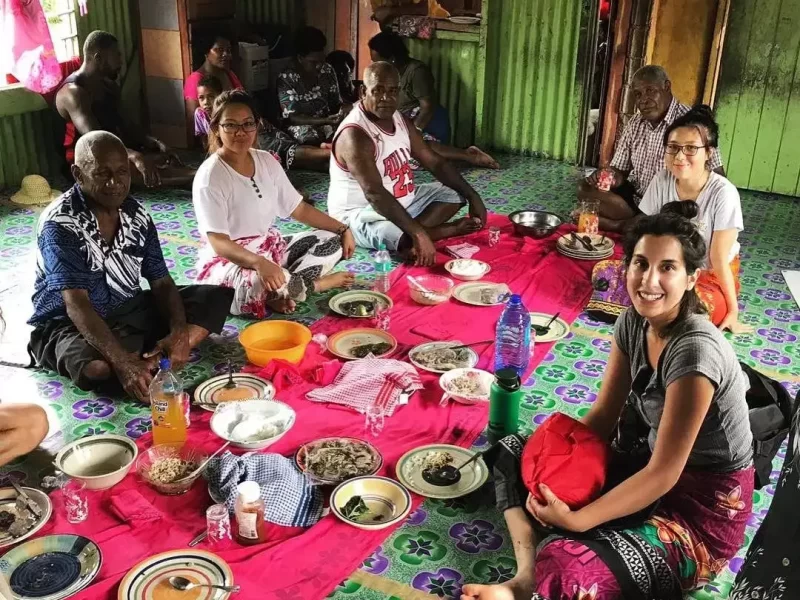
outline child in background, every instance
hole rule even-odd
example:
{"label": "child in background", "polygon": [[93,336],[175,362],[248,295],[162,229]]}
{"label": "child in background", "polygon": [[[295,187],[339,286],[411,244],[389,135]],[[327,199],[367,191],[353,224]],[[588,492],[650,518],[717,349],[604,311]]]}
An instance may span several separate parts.
{"label": "child in background", "polygon": [[207,148],[207,137],[210,130],[210,119],[213,108],[214,101],[223,91],[221,82],[216,76],[210,75],[206,75],[199,81],[197,89],[199,107],[195,110],[194,119],[195,135],[198,141],[202,144],[203,148]]}

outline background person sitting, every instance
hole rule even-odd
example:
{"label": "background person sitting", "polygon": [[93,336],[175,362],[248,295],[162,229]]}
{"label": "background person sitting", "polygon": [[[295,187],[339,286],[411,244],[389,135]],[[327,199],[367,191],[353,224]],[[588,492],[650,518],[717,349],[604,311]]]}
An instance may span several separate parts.
{"label": "background person sitting", "polygon": [[[178,290],[166,267],[154,222],[142,205],[130,196],[130,171],[125,147],[117,137],[105,131],[94,131],[82,136],[77,145],[72,171],[77,183],[43,212],[38,223],[36,278],[33,297],[34,313],[29,323],[34,326],[28,347],[37,364],[72,379],[81,389],[90,390],[117,378],[130,396],[149,403],[149,386],[160,355],[164,352],[178,369],[189,360],[189,352],[212,332],[221,332],[233,297],[232,291],[212,286],[190,286]],[[148,279],[150,291],[141,290],[140,278]]]}
{"label": "background person sitting", "polygon": [[87,36],[83,47],[84,61],[80,69],[66,78],[57,92],[55,103],[58,114],[66,122],[65,146],[68,163],[73,163],[75,145],[81,136],[91,131],[102,130],[117,135],[126,146],[128,158],[134,168],[133,182],[150,187],[164,185],[184,186],[190,183],[195,171],[183,166],[178,158],[164,143],[153,137],[144,134],[141,127],[133,124],[124,118],[120,105],[120,89],[117,82],[122,66],[122,56],[117,39],[112,34],[102,31],[94,31]]}
{"label": "background person sitting", "polygon": [[298,143],[314,146],[318,146],[331,140],[338,125],[349,111],[351,106],[344,103],[340,94],[336,73],[325,60],[326,37],[320,30],[313,27],[304,27],[296,32],[294,46],[296,54],[292,63],[279,75],[277,85],[282,117],[287,122],[286,129]]}
{"label": "background person sitting", "polygon": [[326,62],[333,67],[336,74],[339,87],[339,91],[343,101],[346,104],[354,104],[359,100],[357,87],[353,77],[356,69],[356,64],[352,55],[348,52],[341,50],[335,50],[328,54],[326,58]]}
{"label": "background person sitting", "polygon": [[195,109],[193,117],[194,123],[194,136],[203,149],[207,148],[207,139],[210,129],[210,116],[213,109],[213,104],[215,100],[223,91],[222,84],[216,76],[212,75],[205,75],[198,81],[197,90],[198,107]]}
{"label": "background person sitting", "polygon": [[[607,192],[597,189],[600,171],[596,171],[579,186],[578,196],[582,199],[594,199],[600,202],[600,228],[607,231],[622,231],[627,221],[640,213],[639,203],[654,176],[664,168],[664,134],[673,121],[689,111],[690,107],[681,103],[673,96],[669,79],[664,69],[655,65],[649,65],[639,69],[633,76],[632,87],[638,113],[630,119],[617,143],[615,153],[608,169],[614,174],[611,190]],[[709,169],[723,174],[721,156],[715,147],[709,159]]]}
{"label": "background person sitting", "polygon": [[[340,126],[333,143],[333,159],[330,166],[331,179],[328,200],[328,213],[352,227],[356,243],[363,247],[375,249],[382,245],[393,252],[399,252],[423,266],[431,266],[435,259],[434,241],[467,234],[485,228],[487,217],[486,209],[480,196],[461,176],[452,165],[429,147],[413,124],[397,110],[399,87],[399,74],[392,64],[377,61],[366,69],[361,101]],[[437,178],[440,182],[417,186],[409,162],[412,158],[418,161]],[[469,206],[469,216],[450,222],[465,204]]]}
{"label": "background person sitting", "polygon": [[[235,315],[250,315],[260,319],[268,316],[268,310],[284,313],[294,312],[297,301],[304,301],[309,294],[339,287],[350,287],[355,277],[349,272],[329,273],[342,257],[350,258],[356,245],[347,226],[305,203],[270,153],[253,148],[259,121],[259,115],[253,99],[243,91],[227,91],[216,100],[211,122],[210,155],[199,169],[193,188],[193,199],[199,230],[206,240],[197,264],[197,282],[221,285],[236,293],[230,311]],[[275,226],[276,219],[290,217],[315,229],[284,237]]]}
{"label": "background person sitting", "polygon": [[744,229],[740,197],[737,188],[727,179],[711,170],[711,160],[718,143],[718,127],[708,106],[699,106],[678,118],[666,129],[664,143],[664,156],[665,168],[653,178],[639,207],[642,213],[651,215],[666,211],[675,212],[693,220],[705,241],[707,249],[706,261],[697,284],[697,293],[706,306],[713,323],[722,329],[730,329],[734,334],[750,330],[738,321],[739,272],[740,268],[738,234]]}
{"label": "background person sitting", "polygon": [[[204,61],[200,67],[189,75],[184,84],[184,97],[186,101],[187,112],[190,119],[194,117],[196,110],[201,104],[198,93],[198,89],[201,79],[207,76],[212,76],[217,78],[221,85],[221,91],[233,89],[243,89],[243,85],[231,68],[233,57],[232,45],[230,39],[221,33],[201,36],[197,42],[204,57]],[[210,117],[210,109],[206,109],[209,117]]]}

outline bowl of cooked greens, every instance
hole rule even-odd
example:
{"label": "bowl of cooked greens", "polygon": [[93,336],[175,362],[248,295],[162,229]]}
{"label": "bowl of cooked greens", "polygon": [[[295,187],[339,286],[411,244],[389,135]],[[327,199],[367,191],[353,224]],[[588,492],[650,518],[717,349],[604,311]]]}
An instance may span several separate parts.
{"label": "bowl of cooked greens", "polygon": [[356,438],[340,437],[331,437],[310,442],[300,447],[295,455],[295,463],[298,469],[316,484],[325,485],[336,485],[355,477],[373,475],[379,471],[383,464],[383,457],[376,448],[367,442]]}
{"label": "bowl of cooked greens", "polygon": [[390,297],[380,292],[369,290],[349,290],[338,294],[331,298],[329,302],[329,307],[333,312],[346,317],[357,318],[371,318],[375,316],[375,310],[378,305],[391,308],[393,306],[393,302]]}
{"label": "bowl of cooked greens", "polygon": [[327,339],[327,350],[337,357],[347,360],[363,359],[371,355],[376,358],[384,358],[389,356],[397,349],[397,340],[390,334],[380,329],[362,328],[356,328],[338,332]]}
{"label": "bowl of cooked greens", "polygon": [[378,530],[390,527],[405,519],[411,509],[411,496],[407,489],[392,479],[374,476],[363,476],[354,478],[340,484],[333,492],[331,498],[331,510],[343,522],[363,530]]}
{"label": "bowl of cooked greens", "polygon": [[450,342],[431,342],[418,345],[409,352],[409,360],[416,367],[434,373],[442,374],[458,368],[473,368],[478,362],[478,356],[472,348],[465,346],[458,341]]}

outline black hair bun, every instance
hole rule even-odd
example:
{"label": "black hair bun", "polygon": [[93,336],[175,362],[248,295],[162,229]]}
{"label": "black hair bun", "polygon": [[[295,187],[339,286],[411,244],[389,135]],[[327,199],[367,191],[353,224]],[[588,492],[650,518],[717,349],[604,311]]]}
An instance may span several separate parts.
{"label": "black hair bun", "polygon": [[690,220],[695,218],[699,213],[699,207],[695,201],[688,200],[686,201],[673,201],[668,203],[663,206],[660,212],[663,214],[674,214]]}

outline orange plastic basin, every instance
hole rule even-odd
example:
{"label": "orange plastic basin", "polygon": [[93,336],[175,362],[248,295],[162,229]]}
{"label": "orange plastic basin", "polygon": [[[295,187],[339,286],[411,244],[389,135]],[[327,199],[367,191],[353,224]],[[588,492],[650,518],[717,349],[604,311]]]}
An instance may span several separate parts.
{"label": "orange plastic basin", "polygon": [[239,336],[239,340],[244,348],[249,361],[258,366],[265,366],[270,360],[279,359],[295,364],[299,363],[302,359],[306,349],[312,338],[312,334],[309,328],[299,323],[279,320],[263,321],[247,327]]}

